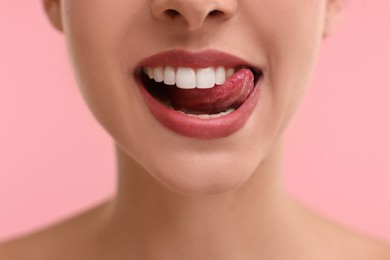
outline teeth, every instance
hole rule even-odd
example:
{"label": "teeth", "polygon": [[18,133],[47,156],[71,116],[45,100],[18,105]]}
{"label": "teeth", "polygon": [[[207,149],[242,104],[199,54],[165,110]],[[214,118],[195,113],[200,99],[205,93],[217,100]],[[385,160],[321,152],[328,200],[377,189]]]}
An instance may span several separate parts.
{"label": "teeth", "polygon": [[150,79],[153,79],[154,75],[153,77],[153,69],[151,68],[147,68],[146,72]]}
{"label": "teeth", "polygon": [[226,80],[226,73],[225,68],[221,67],[217,67],[215,71],[215,80],[217,85],[222,85]]}
{"label": "teeth", "polygon": [[164,83],[167,85],[174,85],[176,82],[175,71],[173,67],[167,66],[164,71]]}
{"label": "teeth", "polygon": [[234,69],[233,68],[229,68],[226,72],[226,78],[228,78],[234,74]]}
{"label": "teeth", "polygon": [[217,114],[200,114],[198,115],[186,113],[182,111],[178,110],[176,110],[182,114],[189,116],[203,119],[216,118],[220,117],[225,116],[235,111],[235,109],[231,108],[223,112],[221,112]]}
{"label": "teeth", "polygon": [[170,66],[162,67],[163,66],[154,68],[146,67],[145,66],[144,71],[147,76],[157,82],[163,82],[167,85],[175,85],[179,88],[184,89],[195,89],[193,88],[205,89],[212,88],[216,85],[220,85],[224,84],[227,78],[234,74],[234,68],[225,68],[221,66],[196,69],[179,67],[180,68],[175,68]]}
{"label": "teeth", "polygon": [[152,79],[153,79],[153,77],[156,82],[162,82],[164,79],[164,72],[163,67],[158,67],[153,69],[153,73],[152,77],[148,76]]}
{"label": "teeth", "polygon": [[196,75],[194,70],[190,68],[178,68],[178,69],[176,73],[176,84],[178,88],[185,89],[192,89],[196,88],[197,82],[197,75]]}
{"label": "teeth", "polygon": [[213,88],[215,84],[216,80],[216,77],[215,72],[213,68],[207,68],[203,69],[198,69],[196,76],[196,80],[197,88],[204,89]]}

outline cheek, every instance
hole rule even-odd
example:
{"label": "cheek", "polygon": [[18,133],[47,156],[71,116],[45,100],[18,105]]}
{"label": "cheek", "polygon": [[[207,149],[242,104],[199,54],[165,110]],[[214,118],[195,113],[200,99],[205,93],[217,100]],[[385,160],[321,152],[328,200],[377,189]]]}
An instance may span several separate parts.
{"label": "cheek", "polygon": [[[287,118],[291,117],[304,93],[311,77],[321,40],[326,3],[326,0],[296,0],[292,1],[284,0],[272,0],[260,1],[252,0],[253,4],[256,8],[248,9],[248,24],[254,24],[250,33],[256,37],[255,42],[260,43],[264,49],[267,57],[268,67],[266,74],[269,95],[272,100],[272,105],[275,111],[280,111]],[[280,120],[288,121],[285,118]]]}
{"label": "cheek", "polygon": [[[64,28],[70,56],[73,63],[73,68],[82,94],[88,105],[99,122],[106,128],[111,127],[110,131],[117,132],[121,131],[126,132],[126,128],[116,127],[117,122],[123,121],[123,118],[131,119],[131,115],[123,115],[131,106],[127,98],[128,93],[124,87],[124,80],[128,75],[124,75],[127,71],[123,61],[127,55],[123,53],[125,43],[123,39],[125,37],[128,24],[137,24],[128,21],[130,14],[124,10],[133,10],[130,5],[132,1],[127,1],[65,0],[63,10]],[[130,45],[127,49],[131,49]]]}

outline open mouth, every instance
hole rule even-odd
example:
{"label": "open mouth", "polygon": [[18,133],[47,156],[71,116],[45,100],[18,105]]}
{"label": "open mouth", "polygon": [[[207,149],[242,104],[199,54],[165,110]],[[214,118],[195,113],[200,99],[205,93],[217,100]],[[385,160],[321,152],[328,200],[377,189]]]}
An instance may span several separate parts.
{"label": "open mouth", "polygon": [[133,72],[141,96],[149,111],[158,122],[168,129],[180,135],[200,139],[212,139],[226,137],[242,129],[250,117],[255,108],[260,96],[260,87],[263,76],[263,71],[249,64],[240,58],[227,53],[210,49],[197,52],[191,52],[179,49],[162,52],[143,59]]}
{"label": "open mouth", "polygon": [[[142,67],[137,70],[137,75],[143,86],[152,97],[167,108],[175,110],[185,115],[204,119],[221,117],[228,115],[238,109],[247,99],[251,95],[259,80],[263,75],[262,71],[256,68],[245,65],[241,65],[234,67],[227,67],[221,66],[202,68],[191,68],[167,66],[149,67]],[[247,80],[252,80],[254,84],[247,84]]]}

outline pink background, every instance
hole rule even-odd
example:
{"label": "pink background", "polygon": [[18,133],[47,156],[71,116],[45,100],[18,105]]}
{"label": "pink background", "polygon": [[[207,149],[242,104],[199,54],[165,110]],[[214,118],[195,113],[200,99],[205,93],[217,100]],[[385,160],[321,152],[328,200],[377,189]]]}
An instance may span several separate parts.
{"label": "pink background", "polygon": [[[62,34],[57,33],[48,25],[39,1],[11,0],[0,0],[0,240],[35,230],[83,210],[113,195],[115,182],[115,165],[112,141],[93,118],[80,96],[71,71]],[[351,227],[390,240],[390,0],[349,0],[340,26],[333,36],[323,45],[312,84],[300,109],[286,133],[285,164],[286,185],[292,195],[313,208]]]}

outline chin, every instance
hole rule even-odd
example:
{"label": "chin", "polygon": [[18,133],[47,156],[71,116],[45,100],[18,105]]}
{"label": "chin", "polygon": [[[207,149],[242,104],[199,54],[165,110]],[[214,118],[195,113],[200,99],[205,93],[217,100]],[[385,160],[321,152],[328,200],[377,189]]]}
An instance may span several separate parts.
{"label": "chin", "polygon": [[256,170],[257,165],[252,159],[252,162],[245,156],[240,157],[231,155],[211,155],[207,156],[203,155],[196,156],[196,155],[189,158],[182,158],[167,164],[165,160],[162,162],[155,162],[154,166],[149,170],[150,174],[164,186],[174,192],[187,195],[197,195],[220,194],[235,190],[244,184]]}

